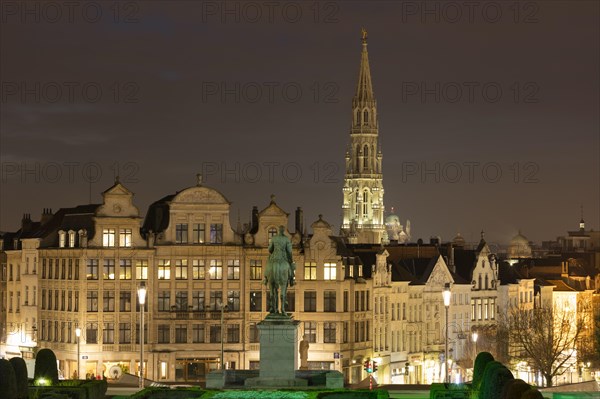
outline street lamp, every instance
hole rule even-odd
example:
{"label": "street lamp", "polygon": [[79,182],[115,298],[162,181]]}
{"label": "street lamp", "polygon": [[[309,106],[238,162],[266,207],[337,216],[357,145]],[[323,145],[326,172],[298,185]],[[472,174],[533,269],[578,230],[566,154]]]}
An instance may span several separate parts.
{"label": "street lamp", "polygon": [[78,327],[76,327],[75,332],[76,337],[77,341],[77,378],[80,379],[81,379],[80,374],[80,343],[81,329]]}
{"label": "street lamp", "polygon": [[449,358],[448,355],[449,330],[449,309],[451,297],[450,284],[446,282],[443,292],[443,298],[446,314],[446,323],[445,356],[445,360],[446,366],[445,364],[446,376],[446,383],[450,383],[449,379],[450,375],[449,374],[447,362]]}
{"label": "street lamp", "polygon": [[475,354],[475,358],[477,354],[477,345],[478,335],[477,331],[473,331],[472,334],[472,340],[474,344]]}
{"label": "street lamp", "polygon": [[139,300],[141,316],[140,331],[140,366],[139,387],[143,389],[144,387],[144,307],[146,298],[147,290],[144,282],[141,282],[137,292]]}
{"label": "street lamp", "polygon": [[224,370],[224,312],[228,310],[228,308],[227,304],[220,303],[221,317],[220,330],[221,328],[221,351],[220,356],[221,370]]}

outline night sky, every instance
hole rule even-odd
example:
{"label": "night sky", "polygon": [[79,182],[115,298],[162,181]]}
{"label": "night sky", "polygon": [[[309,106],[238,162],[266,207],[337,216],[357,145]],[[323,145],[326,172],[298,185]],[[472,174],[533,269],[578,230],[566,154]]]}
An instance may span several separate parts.
{"label": "night sky", "polygon": [[482,228],[489,242],[507,243],[518,230],[537,243],[577,229],[582,205],[588,228],[600,229],[599,50],[600,3],[593,1],[503,2],[414,2],[410,1],[284,2],[145,1],[80,3],[2,1],[1,8],[1,176],[0,231],[17,231],[23,212],[38,220],[43,208],[61,208],[90,202],[101,202],[100,193],[112,185],[116,174],[132,192],[143,216],[151,202],[195,184],[197,173],[203,173],[204,184],[218,189],[232,202],[231,223],[247,223],[252,205],[264,208],[274,193],[278,204],[291,214],[297,206],[303,207],[308,225],[321,214],[339,231],[345,149],[349,141],[352,97],[358,76],[361,26],[368,30],[368,46],[374,90],[377,98],[382,149],[386,210],[393,206],[403,223],[410,218],[413,240],[438,235],[447,241],[460,231],[468,241],[477,241]]}

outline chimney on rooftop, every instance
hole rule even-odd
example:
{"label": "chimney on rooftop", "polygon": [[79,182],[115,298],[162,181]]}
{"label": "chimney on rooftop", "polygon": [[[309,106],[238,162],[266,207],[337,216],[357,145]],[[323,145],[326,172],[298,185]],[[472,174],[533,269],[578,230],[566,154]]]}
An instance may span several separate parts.
{"label": "chimney on rooftop", "polygon": [[23,213],[22,224],[21,228],[23,232],[31,231],[32,223],[30,214],[26,214],[28,213],[24,214]]}
{"label": "chimney on rooftop", "polygon": [[53,215],[52,210],[51,208],[44,208],[42,213],[40,221],[42,225],[44,225],[51,219]]}

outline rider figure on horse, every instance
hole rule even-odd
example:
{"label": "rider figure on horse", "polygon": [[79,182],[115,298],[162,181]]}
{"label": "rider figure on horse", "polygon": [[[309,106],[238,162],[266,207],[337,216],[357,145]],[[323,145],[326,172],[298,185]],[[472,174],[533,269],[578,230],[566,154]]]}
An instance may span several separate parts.
{"label": "rider figure on horse", "polygon": [[[269,312],[275,314],[279,313],[285,315],[286,295],[288,285],[293,286],[295,282],[295,264],[292,257],[292,244],[288,237],[284,234],[285,230],[285,226],[279,226],[278,234],[272,237],[269,247],[269,257],[266,268],[263,283],[270,288],[270,294]],[[278,306],[279,301],[281,304],[281,312]]]}

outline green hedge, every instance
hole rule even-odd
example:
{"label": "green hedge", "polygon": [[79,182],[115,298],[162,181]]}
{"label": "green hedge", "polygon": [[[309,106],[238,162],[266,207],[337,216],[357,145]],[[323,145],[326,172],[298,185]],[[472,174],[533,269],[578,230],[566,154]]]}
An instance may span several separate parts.
{"label": "green hedge", "polygon": [[28,377],[27,366],[23,358],[19,357],[13,357],[9,361],[14,370],[16,379],[17,397],[19,399],[28,399]]}
{"label": "green hedge", "polygon": [[479,391],[479,399],[502,399],[502,394],[504,387],[507,383],[509,381],[514,379],[513,375],[502,363],[495,361],[487,363],[485,370]]}
{"label": "green hedge", "polygon": [[64,380],[56,384],[48,386],[38,386],[34,385],[29,387],[30,396],[41,399],[53,395],[65,395],[70,399],[104,399],[107,391],[107,382],[104,380]]}
{"label": "green hedge", "polygon": [[0,359],[0,387],[2,394],[2,399],[17,399],[17,381],[14,369],[12,364],[8,360],[4,359]]}
{"label": "green hedge", "polygon": [[35,361],[34,378],[37,381],[41,379],[48,380],[52,385],[56,385],[59,381],[58,377],[57,360],[55,355],[53,351],[49,349],[46,348],[38,350]]}
{"label": "green hedge", "polygon": [[494,358],[492,354],[488,352],[480,352],[476,357],[474,364],[473,377],[472,386],[474,390],[479,390],[484,373],[486,367],[488,363],[494,361]]}

